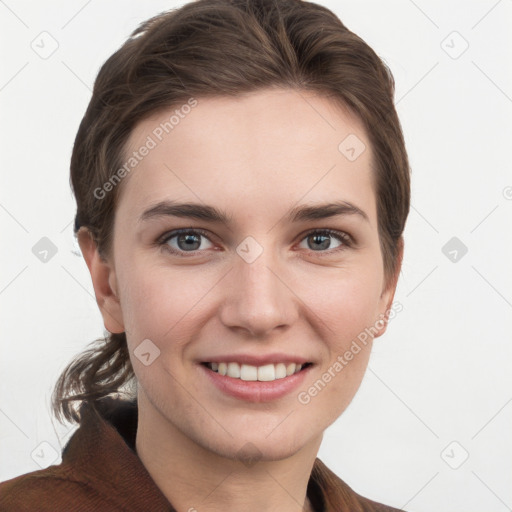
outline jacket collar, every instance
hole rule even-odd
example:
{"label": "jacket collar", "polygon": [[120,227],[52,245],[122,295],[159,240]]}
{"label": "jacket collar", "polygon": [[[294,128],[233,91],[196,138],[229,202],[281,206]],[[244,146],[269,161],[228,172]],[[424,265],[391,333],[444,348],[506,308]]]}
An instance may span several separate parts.
{"label": "jacket collar", "polygon": [[[62,451],[62,468],[72,480],[83,482],[92,487],[107,500],[128,511],[150,510],[155,511],[176,512],[165,496],[156,485],[135,451],[138,411],[136,400],[128,401],[107,397],[95,402],[94,407],[85,401],[80,408],[81,423]],[[331,512],[343,510],[360,511],[373,509],[362,507],[361,497],[316,458],[308,484],[307,494],[316,512]]]}

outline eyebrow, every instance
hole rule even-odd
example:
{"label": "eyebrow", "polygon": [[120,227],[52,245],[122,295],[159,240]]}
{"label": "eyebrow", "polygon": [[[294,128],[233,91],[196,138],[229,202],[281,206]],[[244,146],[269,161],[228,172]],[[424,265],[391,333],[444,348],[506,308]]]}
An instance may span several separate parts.
{"label": "eyebrow", "polygon": [[[198,203],[179,203],[167,200],[164,200],[152,206],[141,214],[137,222],[141,223],[155,218],[170,217],[178,217],[194,219],[217,223],[229,224],[232,217],[224,211],[211,206]],[[303,205],[291,209],[285,217],[288,221],[293,223],[303,221],[323,219],[338,216],[357,215],[369,223],[369,217],[365,212],[350,202],[342,201],[311,205]]]}

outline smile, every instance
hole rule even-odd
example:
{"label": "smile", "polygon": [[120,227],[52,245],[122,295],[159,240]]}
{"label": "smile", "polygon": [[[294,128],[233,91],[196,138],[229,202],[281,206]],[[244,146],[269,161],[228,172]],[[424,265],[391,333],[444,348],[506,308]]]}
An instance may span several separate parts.
{"label": "smile", "polygon": [[239,400],[258,403],[267,402],[284,398],[299,388],[315,365],[311,363],[298,364],[294,363],[280,363],[257,366],[232,362],[204,362],[196,366],[201,370],[201,374],[223,394],[228,395]]}
{"label": "smile", "polygon": [[301,369],[311,365],[311,363],[302,364],[288,363],[267,364],[262,366],[256,366],[245,364],[240,364],[236,362],[213,362],[209,363],[203,363],[211,370],[221,375],[245,381],[261,381],[268,382],[285,378],[301,371]]}

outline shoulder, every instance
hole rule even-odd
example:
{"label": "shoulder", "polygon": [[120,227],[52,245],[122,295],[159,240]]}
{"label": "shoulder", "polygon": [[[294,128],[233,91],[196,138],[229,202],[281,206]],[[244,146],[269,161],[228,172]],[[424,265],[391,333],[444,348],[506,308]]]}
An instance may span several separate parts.
{"label": "shoulder", "polygon": [[104,502],[101,496],[85,482],[74,479],[58,466],[52,466],[48,468],[21,475],[0,483],[0,512],[48,512],[58,510],[65,510],[69,512],[88,511],[98,509]]}
{"label": "shoulder", "polygon": [[354,491],[348,484],[341,479],[320,460],[317,458],[314,466],[312,475],[317,486],[319,486],[324,505],[319,507],[327,512],[333,512],[341,509],[357,512],[405,512],[403,510],[379,503],[363,496]]}
{"label": "shoulder", "polygon": [[373,501],[367,498],[357,495],[359,500],[360,505],[365,512],[406,512],[402,509],[399,509]]}

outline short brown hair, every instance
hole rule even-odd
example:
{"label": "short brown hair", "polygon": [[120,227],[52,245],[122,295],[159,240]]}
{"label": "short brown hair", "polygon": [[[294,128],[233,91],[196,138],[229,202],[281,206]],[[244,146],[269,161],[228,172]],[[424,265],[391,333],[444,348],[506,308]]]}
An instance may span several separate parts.
{"label": "short brown hair", "polygon": [[[401,127],[394,105],[394,79],[388,67],[362,39],[352,32],[328,9],[314,3],[297,0],[197,0],[182,7],[158,15],[141,24],[124,44],[102,65],[95,82],[92,97],[77,133],[71,159],[71,183],[77,203],[75,234],[81,226],[87,228],[96,242],[100,255],[107,258],[111,251],[114,214],[123,183],[100,199],[93,192],[104,185],[123,164],[123,156],[128,138],[137,124],[154,113],[184,103],[191,97],[234,96],[271,87],[288,88],[318,92],[347,107],[361,119],[367,132],[374,155],[374,181],[377,200],[378,227],[386,280],[389,285],[396,279],[403,232],[410,205],[410,170]],[[100,339],[102,344],[89,349],[68,365],[59,378],[53,393],[53,410],[57,417],[78,421],[78,416],[70,406],[73,401],[91,401],[116,392],[124,385],[135,380],[128,353],[125,332]]]}

